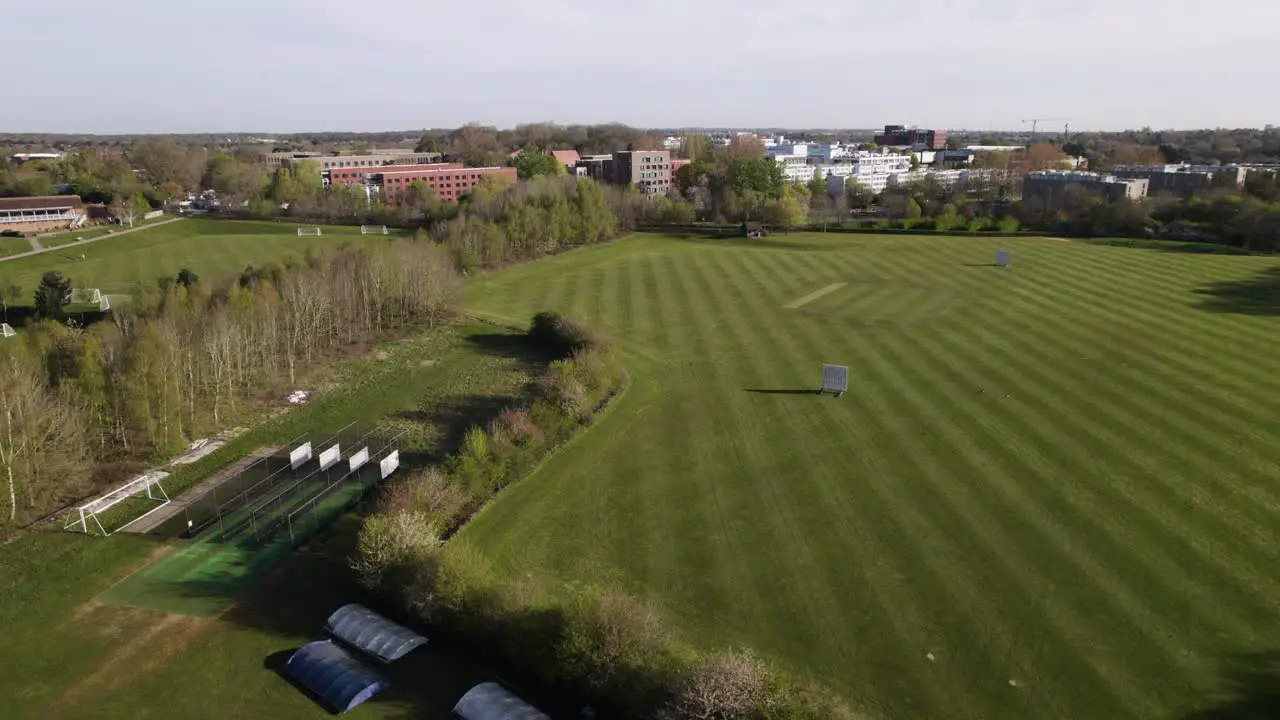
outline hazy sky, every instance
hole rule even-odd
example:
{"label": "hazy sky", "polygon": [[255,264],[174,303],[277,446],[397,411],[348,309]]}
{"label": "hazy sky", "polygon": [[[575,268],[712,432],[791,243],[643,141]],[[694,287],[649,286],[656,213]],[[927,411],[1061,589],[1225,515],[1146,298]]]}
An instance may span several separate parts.
{"label": "hazy sky", "polygon": [[710,126],[869,127],[892,123],[953,128],[1016,128],[1024,117],[1070,118],[1073,128],[1252,126],[1279,124],[1280,2],[1265,0],[652,0],[224,0],[199,3],[147,0],[120,3],[38,0],[0,0],[0,131],[133,132],[383,130],[454,126],[470,121],[503,126],[546,119],[564,123],[618,121],[637,126]]}

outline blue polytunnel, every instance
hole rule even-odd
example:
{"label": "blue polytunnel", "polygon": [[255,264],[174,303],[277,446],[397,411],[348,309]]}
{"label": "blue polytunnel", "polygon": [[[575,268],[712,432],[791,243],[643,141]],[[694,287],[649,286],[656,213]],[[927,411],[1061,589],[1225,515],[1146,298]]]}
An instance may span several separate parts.
{"label": "blue polytunnel", "polygon": [[426,638],[382,617],[376,613],[358,604],[349,604],[341,607],[328,618],[325,629],[330,635],[384,663],[391,663],[415,648],[426,643]]}
{"label": "blue polytunnel", "polygon": [[379,674],[367,667],[341,647],[328,640],[311,642],[299,648],[287,661],[285,669],[288,674],[322,699],[326,705],[339,712],[345,712],[366,701],[390,684]]}
{"label": "blue polytunnel", "polygon": [[524,701],[497,683],[490,682],[477,685],[470,690],[458,701],[453,710],[453,715],[461,720],[551,720],[548,716]]}

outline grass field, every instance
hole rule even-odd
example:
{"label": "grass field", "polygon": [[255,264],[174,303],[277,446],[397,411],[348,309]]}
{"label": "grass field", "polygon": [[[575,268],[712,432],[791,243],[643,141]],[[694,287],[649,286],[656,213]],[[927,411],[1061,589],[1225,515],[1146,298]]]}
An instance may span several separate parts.
{"label": "grass field", "polygon": [[346,243],[383,240],[382,236],[361,236],[358,227],[325,227],[321,237],[297,237],[295,224],[193,218],[97,241],[93,243],[0,263],[0,277],[11,279],[23,289],[22,302],[28,302],[43,273],[56,270],[73,279],[76,287],[98,287],[105,293],[129,294],[138,282],[150,283],[162,276],[173,276],[185,266],[205,279],[221,280],[251,264],[258,265],[292,256],[300,259],[308,248],[331,248]]}
{"label": "grass field", "polygon": [[[713,647],[743,643],[830,685],[871,715],[895,718],[1074,718],[1263,717],[1280,710],[1280,575],[1280,421],[1275,404],[1280,382],[1280,262],[1267,258],[1214,256],[1093,246],[1049,240],[807,235],[729,241],[643,236],[518,267],[470,281],[469,310],[513,322],[543,308],[577,312],[604,327],[625,349],[632,386],[608,418],[482,512],[462,533],[516,573],[544,571],[568,579],[613,579],[658,598],[693,640]],[[841,399],[815,396],[821,362],[849,365],[852,387]],[[996,247],[1013,249],[1013,267],[991,266]]]}

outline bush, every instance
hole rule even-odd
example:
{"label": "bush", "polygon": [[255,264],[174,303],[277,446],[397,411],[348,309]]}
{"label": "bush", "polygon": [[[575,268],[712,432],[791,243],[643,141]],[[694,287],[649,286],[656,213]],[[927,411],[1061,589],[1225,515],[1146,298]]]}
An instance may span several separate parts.
{"label": "bush", "polygon": [[0,232],[0,237],[20,238],[25,236],[21,232],[16,230],[7,229]]}
{"label": "bush", "polygon": [[770,696],[768,667],[748,650],[733,650],[712,655],[693,669],[681,683],[673,699],[664,710],[663,717],[669,720],[754,720],[764,714]]}
{"label": "bush", "polygon": [[661,658],[670,641],[665,625],[654,607],[617,590],[590,590],[581,592],[565,610],[566,625],[563,638],[557,653],[560,659],[561,671],[568,679],[581,678],[594,688],[605,687],[619,675],[661,665]]}
{"label": "bush", "polygon": [[422,563],[442,546],[440,526],[424,511],[406,509],[387,515],[372,516],[365,521],[358,536],[356,552],[351,564],[360,583],[371,590],[382,587],[385,581],[399,571],[412,568]]}
{"label": "bush", "polygon": [[572,360],[557,360],[550,364],[547,371],[539,382],[539,391],[542,397],[567,418],[575,420],[581,417],[587,410],[588,402],[586,389],[578,377],[577,367]]}
{"label": "bush", "polygon": [[534,316],[527,336],[535,346],[554,357],[565,358],[578,351],[602,345],[600,338],[584,324],[556,312],[540,312]]}
{"label": "bush", "polygon": [[611,385],[617,377],[617,366],[616,361],[610,349],[597,347],[580,350],[574,353],[571,359],[575,368],[577,377],[588,391],[597,392]]}
{"label": "bush", "polygon": [[1017,219],[1013,217],[1006,217],[999,220],[997,226],[1000,232],[1009,234],[1016,233],[1019,229],[1019,224]]}

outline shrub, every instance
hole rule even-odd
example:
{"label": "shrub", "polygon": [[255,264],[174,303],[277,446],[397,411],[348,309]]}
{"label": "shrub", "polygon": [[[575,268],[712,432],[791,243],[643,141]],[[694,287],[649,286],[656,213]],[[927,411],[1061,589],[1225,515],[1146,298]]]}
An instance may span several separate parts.
{"label": "shrub", "polygon": [[561,413],[568,417],[577,420],[587,409],[587,394],[583,383],[579,380],[575,363],[571,360],[556,360],[549,365],[547,371],[539,380],[539,393]]}
{"label": "shrub", "polygon": [[377,589],[395,573],[422,563],[441,547],[441,534],[439,525],[426,512],[409,509],[390,514],[372,516],[365,521],[358,536],[356,552],[351,564],[360,583],[369,589]]}
{"label": "shrub", "polygon": [[616,590],[589,589],[579,593],[565,611],[566,625],[563,638],[558,651],[563,673],[570,679],[581,678],[594,688],[605,687],[621,675],[635,675],[644,670],[663,666],[662,657],[670,642],[664,623],[653,606]]}
{"label": "shrub", "polygon": [[16,230],[7,229],[0,232],[0,237],[20,238],[25,236],[21,232]]}
{"label": "shrub", "polygon": [[545,352],[559,358],[569,357],[575,352],[600,345],[601,341],[595,333],[582,323],[558,313],[552,312],[540,312],[533,317],[528,335],[534,345]]}
{"label": "shrub", "polygon": [[515,444],[522,446],[536,446],[542,443],[543,435],[541,430],[533,420],[531,413],[527,408],[510,408],[501,412],[491,425],[491,432],[495,433],[499,428],[507,434]]}
{"label": "shrub", "polygon": [[769,672],[764,663],[748,650],[734,650],[714,654],[699,664],[684,678],[662,716],[670,720],[754,720],[764,712],[770,696]]}
{"label": "shrub", "polygon": [[576,376],[587,390],[594,392],[610,386],[616,378],[617,372],[616,360],[610,349],[597,347],[580,350],[573,354],[572,361],[576,370]]}
{"label": "shrub", "polygon": [[1012,217],[1005,217],[998,221],[997,227],[1001,233],[1006,233],[1010,234],[1015,233],[1019,230],[1019,224],[1016,218]]}

